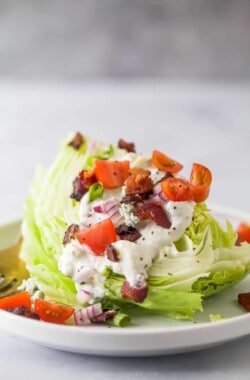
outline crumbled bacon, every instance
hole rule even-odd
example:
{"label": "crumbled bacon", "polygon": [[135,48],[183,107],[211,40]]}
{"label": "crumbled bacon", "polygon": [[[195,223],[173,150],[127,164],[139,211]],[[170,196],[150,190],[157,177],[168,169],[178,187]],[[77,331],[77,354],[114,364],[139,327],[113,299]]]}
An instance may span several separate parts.
{"label": "crumbled bacon", "polygon": [[17,307],[9,308],[5,309],[5,310],[12,313],[16,315],[22,316],[27,318],[39,320],[40,318],[37,314],[33,312],[29,309],[23,306],[21,306]]}
{"label": "crumbled bacon", "polygon": [[148,290],[147,286],[139,287],[132,287],[129,283],[128,281],[125,281],[122,286],[121,290],[121,294],[123,299],[131,299],[136,302],[143,302],[147,295]]}
{"label": "crumbled bacon", "polygon": [[118,255],[116,249],[111,245],[113,244],[108,244],[106,248],[106,249],[105,253],[108,259],[113,262],[118,262],[119,260]]}
{"label": "crumbled bacon", "polygon": [[97,181],[94,171],[95,170],[82,170],[79,174],[78,176],[83,182],[85,186],[85,187],[89,188],[92,184],[96,183]]}
{"label": "crumbled bacon", "polygon": [[167,215],[162,207],[158,204],[152,201],[148,201],[150,202],[146,202],[140,206],[138,206],[134,211],[133,209],[133,214],[142,220],[151,220],[155,221],[156,224],[164,228],[170,228],[171,224],[170,220],[169,220]]}
{"label": "crumbled bacon", "polygon": [[80,201],[83,195],[88,191],[88,187],[85,186],[83,181],[78,177],[76,177],[73,182],[73,191],[71,195],[69,196],[73,199]]}
{"label": "crumbled bacon", "polygon": [[70,145],[73,149],[78,150],[80,148],[84,141],[83,135],[81,133],[77,132],[73,138],[68,144],[69,147]]}
{"label": "crumbled bacon", "polygon": [[131,226],[125,225],[127,224],[122,224],[116,228],[116,232],[120,239],[123,240],[127,240],[133,242],[140,238],[141,236],[140,232],[135,228]]}
{"label": "crumbled bacon", "polygon": [[136,167],[131,169],[130,170],[129,175],[125,182],[126,188],[126,196],[137,194],[144,194],[150,192],[152,192],[153,188],[153,184],[151,179],[150,176],[150,171],[142,168],[138,168]]}
{"label": "crumbled bacon", "polygon": [[246,311],[250,312],[250,292],[248,293],[242,293],[238,295],[238,303],[244,307]]}
{"label": "crumbled bacon", "polygon": [[63,244],[67,244],[68,243],[73,239],[75,239],[75,235],[79,232],[79,226],[76,224],[71,224],[67,229],[65,232],[63,240]]}
{"label": "crumbled bacon", "polygon": [[148,193],[135,194],[124,196],[121,201],[121,203],[136,203],[143,202],[143,201],[148,199],[152,193],[150,192],[146,192]]}
{"label": "crumbled bacon", "polygon": [[93,323],[105,323],[106,321],[114,318],[116,314],[116,311],[114,310],[107,310],[105,311],[104,311],[100,314],[99,315],[92,318],[91,321]]}
{"label": "crumbled bacon", "polygon": [[94,172],[92,171],[82,170],[79,174],[74,180],[73,183],[73,191],[70,197],[78,201],[80,201],[83,195],[88,191],[90,186],[97,181]]}
{"label": "crumbled bacon", "polygon": [[137,151],[135,149],[135,144],[131,142],[128,142],[123,139],[120,139],[118,142],[118,146],[119,148],[127,150],[129,152],[133,152]]}

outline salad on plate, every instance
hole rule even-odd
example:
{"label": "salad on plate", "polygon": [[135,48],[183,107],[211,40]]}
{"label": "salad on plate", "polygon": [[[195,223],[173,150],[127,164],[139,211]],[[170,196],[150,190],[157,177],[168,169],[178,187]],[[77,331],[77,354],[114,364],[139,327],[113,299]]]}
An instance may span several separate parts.
{"label": "salad on plate", "polygon": [[21,257],[25,262],[30,276],[21,286],[19,293],[5,299],[5,307],[19,314],[49,322],[82,325],[102,323],[123,327],[133,323],[132,315],[137,314],[163,316],[174,319],[192,320],[197,311],[202,311],[207,298],[226,289],[244,278],[250,272],[250,245],[238,236],[228,221],[224,230],[212,215],[205,202],[208,197],[212,179],[211,171],[201,163],[193,163],[188,180],[181,175],[183,165],[158,150],[153,150],[150,157],[135,152],[135,145],[120,138],[117,146],[107,145],[77,132],[63,142],[57,157],[48,170],[38,169],[26,201],[22,229],[23,239]]}

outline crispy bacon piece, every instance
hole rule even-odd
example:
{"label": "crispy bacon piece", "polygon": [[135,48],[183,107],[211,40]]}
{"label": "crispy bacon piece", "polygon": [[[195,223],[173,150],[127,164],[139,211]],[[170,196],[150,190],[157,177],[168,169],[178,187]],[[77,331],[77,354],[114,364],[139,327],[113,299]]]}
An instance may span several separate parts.
{"label": "crispy bacon piece", "polygon": [[100,314],[99,315],[92,318],[91,321],[93,323],[102,323],[106,322],[106,321],[114,318],[116,314],[116,311],[114,310],[108,310],[104,311]]}
{"label": "crispy bacon piece", "polygon": [[84,142],[84,139],[82,134],[78,132],[77,132],[73,138],[68,144],[69,147],[70,145],[73,149],[78,150]]}
{"label": "crispy bacon piece", "polygon": [[118,144],[118,146],[119,148],[127,150],[129,152],[133,152],[137,151],[135,149],[135,144],[131,142],[128,142],[123,139],[119,139]]}
{"label": "crispy bacon piece", "polygon": [[143,202],[143,201],[148,199],[152,193],[151,192],[147,192],[149,193],[136,194],[125,196],[122,198],[121,203],[136,203]]}
{"label": "crispy bacon piece", "polygon": [[89,188],[93,183],[97,182],[97,180],[93,171],[82,170],[79,174],[74,180],[73,183],[73,191],[70,197],[75,200],[80,201],[83,195],[87,192]]}
{"label": "crispy bacon piece", "polygon": [[127,240],[133,242],[140,238],[141,236],[140,232],[135,228],[131,226],[125,225],[127,224],[122,224],[116,228],[116,232],[118,236],[119,236],[121,240]]}
{"label": "crispy bacon piece", "polygon": [[91,185],[97,182],[97,179],[95,175],[94,170],[83,170],[79,173],[79,177],[83,182],[85,187],[89,188]]}
{"label": "crispy bacon piece", "polygon": [[73,182],[73,191],[71,195],[69,196],[73,199],[80,201],[83,195],[88,191],[88,187],[85,186],[83,181],[78,177],[76,177]]}
{"label": "crispy bacon piece", "polygon": [[116,249],[111,245],[113,244],[108,244],[106,248],[106,249],[105,253],[108,259],[113,262],[118,262],[119,260],[118,255]]}
{"label": "crispy bacon piece", "polygon": [[248,293],[242,293],[238,295],[238,303],[244,307],[246,311],[250,312],[250,292]]}
{"label": "crispy bacon piece", "polygon": [[125,281],[122,286],[121,290],[121,294],[123,299],[131,299],[136,302],[143,302],[147,295],[148,290],[147,286],[139,287],[132,287],[129,283],[128,281]]}
{"label": "crispy bacon piece", "polygon": [[23,306],[18,306],[20,307],[9,308],[5,309],[5,310],[14,314],[17,315],[32,319],[40,320],[40,318],[37,314],[33,312],[29,309]]}
{"label": "crispy bacon piece", "polygon": [[153,188],[153,184],[149,174],[151,174],[149,170],[146,170],[142,168],[138,168],[136,167],[131,169],[130,169],[128,178],[127,178],[125,182],[126,188],[126,196],[138,194],[144,194],[150,192],[152,193]]}
{"label": "crispy bacon piece", "polygon": [[162,207],[158,204],[152,201],[148,201],[150,202],[146,202],[140,206],[138,206],[134,211],[133,209],[133,214],[142,220],[151,220],[155,221],[156,224],[164,228],[170,228],[171,224],[170,220],[169,220],[167,215]]}
{"label": "crispy bacon piece", "polygon": [[73,239],[75,239],[75,235],[80,231],[79,226],[76,224],[71,224],[67,229],[65,232],[63,240],[63,244],[67,244],[68,243]]}

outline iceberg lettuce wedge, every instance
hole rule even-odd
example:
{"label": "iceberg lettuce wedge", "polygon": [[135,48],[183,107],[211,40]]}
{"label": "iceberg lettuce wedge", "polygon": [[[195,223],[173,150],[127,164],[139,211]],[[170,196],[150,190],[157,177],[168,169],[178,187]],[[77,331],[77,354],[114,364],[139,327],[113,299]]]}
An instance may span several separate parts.
{"label": "iceberg lettuce wedge", "polygon": [[[227,222],[224,231],[203,202],[194,206],[193,220],[181,238],[170,246],[164,247],[150,267],[147,280],[148,292],[147,296],[143,302],[137,303],[131,300],[123,299],[121,295],[121,288],[125,280],[123,276],[115,273],[110,269],[106,269],[104,273],[105,296],[100,300],[104,307],[108,305],[121,310],[113,323],[118,326],[126,325],[131,320],[127,314],[134,312],[159,315],[177,319],[192,319],[195,313],[202,310],[202,302],[205,298],[213,295],[231,286],[245,277],[250,271],[250,245],[245,243],[240,246],[235,246],[237,237],[231,224]],[[39,288],[45,295],[46,299],[75,307],[81,307],[76,299],[77,291],[73,280],[62,273],[58,268],[58,263],[63,251],[63,237],[67,226],[73,223],[79,223],[79,203],[69,197],[72,191],[72,182],[82,169],[92,169],[95,159],[102,159],[117,158],[125,153],[111,145],[104,145],[87,137],[79,150],[74,150],[68,144],[69,140],[64,142],[54,163],[48,170],[38,170],[29,192],[25,206],[22,232],[24,236],[21,256],[26,263],[31,276]],[[103,189],[101,184],[96,185],[91,188],[91,201],[96,198],[101,197]]]}

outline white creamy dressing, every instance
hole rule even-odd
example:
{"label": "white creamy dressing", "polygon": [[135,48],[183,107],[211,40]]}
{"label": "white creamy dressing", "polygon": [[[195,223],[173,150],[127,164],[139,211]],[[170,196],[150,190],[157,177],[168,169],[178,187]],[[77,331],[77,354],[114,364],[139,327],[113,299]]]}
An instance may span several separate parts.
{"label": "white creamy dressing", "polygon": [[[59,261],[59,269],[66,275],[71,277],[75,282],[78,293],[77,298],[80,303],[93,302],[94,297],[102,297],[104,293],[103,281],[105,280],[101,274],[106,267],[110,267],[114,272],[125,276],[126,280],[133,286],[144,284],[147,277],[147,273],[152,264],[153,260],[157,259],[164,247],[170,246],[182,236],[192,220],[194,203],[192,202],[176,202],[168,201],[162,205],[171,223],[171,227],[168,229],[158,226],[154,221],[139,221],[136,217],[131,215],[131,206],[120,206],[121,219],[114,225],[117,226],[125,222],[130,225],[135,226],[142,236],[134,242],[126,240],[118,240],[112,244],[118,254],[119,262],[110,261],[105,255],[101,256],[96,256],[87,245],[81,245],[77,240],[73,240],[68,244],[65,247]],[[80,228],[89,226],[99,222],[107,217],[107,215],[94,212],[93,207],[109,199],[115,199],[118,204],[124,195],[124,189],[120,189],[109,190],[105,189],[102,198],[95,199],[92,203],[88,203],[88,193],[84,195],[80,203],[79,218],[80,216]],[[151,171],[151,178],[154,183],[161,179],[165,173],[153,168],[150,161],[145,156],[129,153],[118,160],[129,160],[131,167],[141,167]]]}

